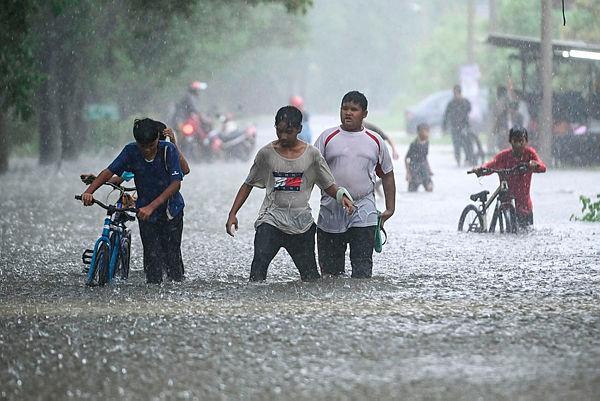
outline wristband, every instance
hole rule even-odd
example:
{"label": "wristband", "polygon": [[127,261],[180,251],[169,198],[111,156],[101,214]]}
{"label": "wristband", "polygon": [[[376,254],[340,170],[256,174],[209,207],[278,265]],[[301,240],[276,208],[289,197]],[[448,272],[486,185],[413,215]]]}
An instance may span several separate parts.
{"label": "wristband", "polygon": [[353,199],[347,189],[343,187],[339,187],[339,188],[336,194],[336,199],[339,205],[340,204],[341,205],[342,204],[342,200],[344,195],[352,202],[354,202]]}

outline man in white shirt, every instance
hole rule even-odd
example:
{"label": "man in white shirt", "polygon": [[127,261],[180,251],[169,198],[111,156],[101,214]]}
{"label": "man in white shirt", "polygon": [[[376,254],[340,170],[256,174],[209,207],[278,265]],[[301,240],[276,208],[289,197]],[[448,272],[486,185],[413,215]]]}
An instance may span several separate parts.
{"label": "man in white shirt", "polygon": [[351,91],[342,98],[340,113],[341,125],[325,130],[315,142],[315,146],[321,153],[329,165],[337,184],[346,188],[354,200],[355,211],[350,215],[325,193],[322,197],[317,227],[317,243],[319,264],[323,275],[342,275],[345,271],[345,254],[348,243],[350,247],[350,258],[353,278],[368,278],[372,276],[372,258],[378,215],[375,201],[374,190],[377,175],[382,178],[386,209],[381,214],[382,224],[393,215],[395,208],[395,184],[392,161],[386,145],[379,135],[364,128],[363,120],[368,114],[366,97],[358,91]]}

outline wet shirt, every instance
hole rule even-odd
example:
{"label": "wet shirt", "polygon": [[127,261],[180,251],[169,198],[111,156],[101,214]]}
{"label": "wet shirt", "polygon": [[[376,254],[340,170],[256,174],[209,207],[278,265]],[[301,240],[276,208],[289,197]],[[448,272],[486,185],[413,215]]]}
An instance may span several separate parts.
{"label": "wet shirt", "polygon": [[518,214],[525,215],[532,213],[533,209],[530,194],[530,190],[532,174],[534,172],[542,173],[546,171],[546,167],[539,157],[536,151],[531,147],[525,147],[521,157],[515,157],[511,148],[499,152],[491,161],[484,164],[483,168],[500,169],[509,169],[524,163],[528,163],[532,160],[536,161],[539,165],[534,171],[529,171],[523,174],[516,174],[507,176],[507,182],[509,187],[509,191],[515,200],[515,207]]}
{"label": "wet shirt", "polygon": [[444,129],[449,128],[453,130],[460,129],[467,127],[469,122],[469,114],[471,110],[471,105],[469,101],[465,98],[453,98],[448,104],[445,111],[443,125]]}
{"label": "wet shirt", "polygon": [[289,159],[282,156],[275,150],[271,142],[258,151],[245,183],[252,186],[267,189],[255,226],[265,223],[272,225],[284,232],[290,234],[300,234],[306,232],[314,222],[309,204],[310,196],[315,184],[321,189],[325,189],[334,184],[334,179],[328,166],[318,150],[311,145],[307,145],[306,149],[302,155],[295,159]]}
{"label": "wet shirt", "polygon": [[337,185],[346,188],[353,198],[356,209],[351,216],[334,199],[322,193],[320,212],[317,224],[321,230],[331,233],[342,233],[353,227],[362,227],[373,226],[377,224],[377,213],[374,192],[376,177],[393,171],[393,166],[390,154],[381,137],[377,134],[366,129],[356,132],[347,132],[338,127],[334,127],[324,131],[315,142],[315,146],[321,153],[331,169]]}
{"label": "wet shirt", "polygon": [[421,142],[417,137],[410,145],[407,153],[405,159],[410,159],[409,164],[409,168],[412,170],[419,170],[428,168],[427,163],[427,159],[429,147],[429,141]]}
{"label": "wet shirt", "polygon": [[[165,141],[159,141],[156,155],[152,161],[146,160],[135,142],[127,144],[114,161],[108,166],[108,170],[119,176],[125,171],[133,172],[138,196],[136,206],[140,208],[148,205],[161,194],[173,181],[182,181],[183,177],[180,166],[178,150],[173,144]],[[180,214],[184,207],[184,200],[179,190],[164,204],[159,206],[150,217],[149,221],[154,222],[162,215],[166,214],[170,219]]]}

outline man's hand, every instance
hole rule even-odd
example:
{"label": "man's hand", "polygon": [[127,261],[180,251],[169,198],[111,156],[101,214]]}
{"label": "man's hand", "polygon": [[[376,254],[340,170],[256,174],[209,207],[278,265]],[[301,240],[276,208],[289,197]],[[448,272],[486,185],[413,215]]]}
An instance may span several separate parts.
{"label": "man's hand", "polygon": [[93,194],[87,193],[82,193],[81,198],[82,203],[86,206],[89,206],[93,205],[94,201],[94,199]]}
{"label": "man's hand", "polygon": [[235,231],[239,230],[238,229],[238,220],[236,216],[237,215],[229,215],[228,219],[226,223],[226,231],[230,236],[234,237],[235,235]]}
{"label": "man's hand", "polygon": [[529,163],[529,169],[531,170],[535,170],[539,167],[539,163],[538,163],[534,160],[530,160]]}
{"label": "man's hand", "polygon": [[139,208],[138,213],[137,215],[139,219],[143,221],[147,221],[150,217],[154,211],[154,208],[149,205],[148,205],[141,208]]}
{"label": "man's hand", "polygon": [[398,160],[400,157],[400,155],[396,152],[398,151],[393,150],[392,153],[392,157],[394,160]]}
{"label": "man's hand", "polygon": [[93,182],[96,177],[96,175],[92,174],[82,174],[81,173],[80,178],[84,184],[89,185]]}
{"label": "man's hand", "polygon": [[351,215],[353,212],[354,214],[355,207],[351,200],[346,196],[344,195],[342,199],[342,206],[346,211],[348,215]]}
{"label": "man's hand", "polygon": [[381,213],[382,226],[394,213],[395,212],[387,209],[385,211]]}
{"label": "man's hand", "polygon": [[168,137],[171,143],[176,144],[176,138],[174,133],[172,129],[171,128],[167,128],[162,132],[164,133],[166,137]]}
{"label": "man's hand", "polygon": [[482,176],[483,174],[483,169],[482,167],[478,167],[473,169],[469,172],[473,173],[478,177]]}

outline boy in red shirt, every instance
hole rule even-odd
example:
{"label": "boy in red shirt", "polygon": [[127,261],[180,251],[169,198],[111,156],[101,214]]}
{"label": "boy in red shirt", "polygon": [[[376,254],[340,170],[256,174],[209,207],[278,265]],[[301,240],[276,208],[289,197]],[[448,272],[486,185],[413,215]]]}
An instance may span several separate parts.
{"label": "boy in red shirt", "polygon": [[492,160],[473,170],[477,176],[485,175],[483,169],[487,168],[492,169],[508,169],[525,164],[529,167],[526,172],[521,174],[513,174],[506,177],[510,193],[514,197],[516,212],[517,222],[521,228],[533,225],[533,220],[532,203],[530,195],[530,190],[532,173],[542,173],[546,171],[546,166],[540,158],[534,148],[527,146],[528,142],[528,134],[526,129],[522,127],[512,127],[509,132],[509,142],[512,148],[506,149],[499,152]]}

